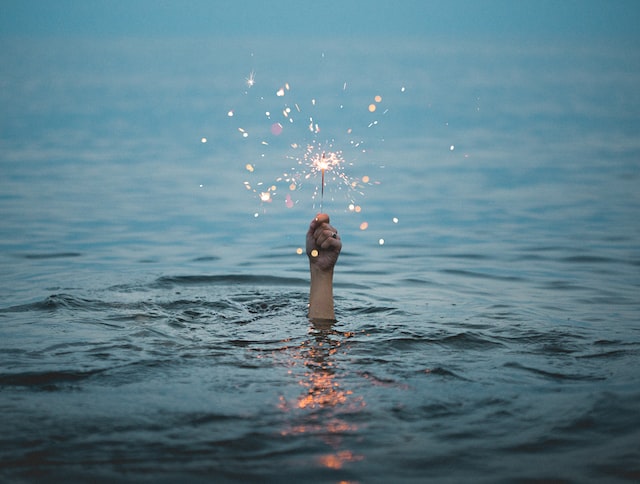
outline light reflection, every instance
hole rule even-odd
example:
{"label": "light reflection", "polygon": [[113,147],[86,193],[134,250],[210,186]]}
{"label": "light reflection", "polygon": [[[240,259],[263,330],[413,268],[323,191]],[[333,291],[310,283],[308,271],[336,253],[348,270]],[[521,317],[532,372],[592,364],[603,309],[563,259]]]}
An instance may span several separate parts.
{"label": "light reflection", "polygon": [[353,423],[353,419],[348,417],[362,411],[366,404],[362,397],[354,395],[352,391],[343,387],[344,376],[340,372],[338,357],[344,351],[342,343],[354,333],[335,331],[333,322],[311,322],[310,338],[298,347],[293,355],[291,363],[294,368],[302,365],[303,371],[298,382],[304,390],[295,400],[288,401],[282,396],[280,400],[280,408],[287,413],[292,413],[292,425],[281,432],[282,436],[291,436],[303,434],[317,435],[328,447],[330,451],[316,457],[316,462],[323,467],[335,470],[343,469],[347,464],[363,460],[364,456],[355,453],[347,447],[346,438],[356,433],[359,429],[359,424]]}

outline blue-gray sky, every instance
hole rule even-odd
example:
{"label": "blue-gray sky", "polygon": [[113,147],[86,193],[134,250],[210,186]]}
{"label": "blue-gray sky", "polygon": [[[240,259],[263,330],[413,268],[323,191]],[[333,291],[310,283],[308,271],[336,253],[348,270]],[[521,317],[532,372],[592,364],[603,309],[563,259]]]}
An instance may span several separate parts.
{"label": "blue-gray sky", "polygon": [[576,39],[620,39],[635,43],[640,39],[640,0],[399,0],[395,1],[317,0],[221,0],[2,0],[0,11],[0,35],[190,36],[207,36],[211,35],[242,36],[253,33],[258,35],[353,36],[369,36],[381,38],[388,36],[446,36],[514,38],[545,37]]}

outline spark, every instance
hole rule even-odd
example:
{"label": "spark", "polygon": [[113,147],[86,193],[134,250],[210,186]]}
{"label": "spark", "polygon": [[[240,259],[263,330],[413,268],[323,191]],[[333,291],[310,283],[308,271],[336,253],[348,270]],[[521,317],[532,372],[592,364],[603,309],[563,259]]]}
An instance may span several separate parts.
{"label": "spark", "polygon": [[255,72],[252,70],[249,74],[245,79],[247,87],[250,88],[254,86],[255,84]]}

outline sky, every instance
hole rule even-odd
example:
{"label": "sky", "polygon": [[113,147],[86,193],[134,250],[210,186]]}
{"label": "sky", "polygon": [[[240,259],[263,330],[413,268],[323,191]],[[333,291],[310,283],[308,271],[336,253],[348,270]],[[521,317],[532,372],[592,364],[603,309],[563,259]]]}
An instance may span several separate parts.
{"label": "sky", "polygon": [[368,36],[378,38],[412,36],[494,38],[502,39],[536,37],[573,39],[578,40],[613,39],[640,44],[640,1],[628,0],[368,0],[154,0],[2,0],[0,11],[0,36],[209,36],[213,35],[232,36],[260,35],[279,36],[333,37]]}

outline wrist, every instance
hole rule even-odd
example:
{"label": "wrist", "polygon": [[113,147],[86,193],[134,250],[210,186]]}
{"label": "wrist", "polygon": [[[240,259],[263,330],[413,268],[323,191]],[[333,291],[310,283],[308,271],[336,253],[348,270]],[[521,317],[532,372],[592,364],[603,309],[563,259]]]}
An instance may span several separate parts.
{"label": "wrist", "polygon": [[333,279],[334,268],[332,267],[328,268],[324,268],[317,265],[313,263],[310,263],[310,272],[311,278],[326,279]]}
{"label": "wrist", "polygon": [[312,264],[310,266],[311,283],[310,286],[309,311],[308,315],[310,319],[326,320],[335,320],[334,306],[333,301],[333,268],[327,269],[322,269]]}

